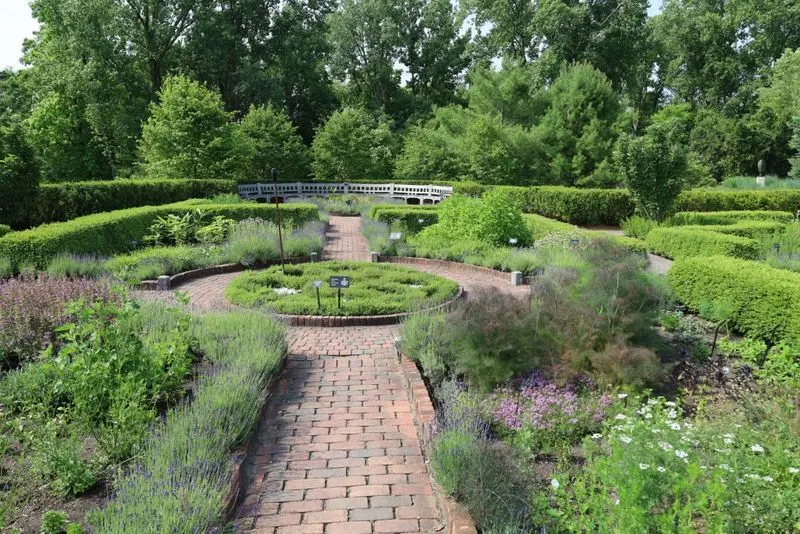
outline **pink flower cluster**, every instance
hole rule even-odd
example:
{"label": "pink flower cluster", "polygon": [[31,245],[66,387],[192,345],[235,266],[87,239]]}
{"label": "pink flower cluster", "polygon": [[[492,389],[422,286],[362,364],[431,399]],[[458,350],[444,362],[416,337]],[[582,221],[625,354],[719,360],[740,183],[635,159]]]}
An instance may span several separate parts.
{"label": "pink flower cluster", "polygon": [[605,409],[613,402],[606,393],[600,396],[589,393],[580,396],[571,385],[561,387],[543,378],[539,374],[535,373],[520,382],[519,387],[499,390],[500,402],[493,412],[494,419],[508,428],[518,429],[528,425],[540,429],[547,429],[562,423],[574,425],[584,421],[596,423],[601,422],[605,416]]}

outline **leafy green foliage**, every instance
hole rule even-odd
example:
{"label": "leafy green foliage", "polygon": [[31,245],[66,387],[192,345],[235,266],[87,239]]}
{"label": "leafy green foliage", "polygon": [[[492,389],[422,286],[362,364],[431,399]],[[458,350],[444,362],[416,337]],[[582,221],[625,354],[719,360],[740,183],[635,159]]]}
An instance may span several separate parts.
{"label": "leafy green foliage", "polygon": [[694,190],[682,192],[677,199],[675,205],[675,211],[699,211],[703,212],[716,211],[738,211],[745,210],[749,211],[758,210],[781,211],[795,213],[800,209],[800,191],[790,190],[755,191]]}
{"label": "leafy green foliage", "polygon": [[365,110],[358,108],[345,108],[334,113],[318,131],[312,146],[313,168],[316,177],[323,180],[332,180],[346,182],[352,179],[366,178],[382,180],[390,175],[395,141],[387,123],[375,119]]}
{"label": "leafy green foliage", "polygon": [[142,130],[141,150],[149,176],[163,178],[228,178],[230,173],[238,171],[247,157],[249,146],[230,122],[230,115],[224,111],[220,95],[185,77],[178,76],[166,79],[160,93],[160,101],[152,107],[151,114]]}
{"label": "leafy green foliage", "polygon": [[399,207],[379,204],[371,207],[369,213],[370,218],[383,222],[389,225],[400,223],[409,233],[416,233],[429,226],[438,222],[438,212],[434,207],[424,206],[405,206]]}
{"label": "leafy green foliage", "polygon": [[7,125],[0,122],[0,222],[12,226],[17,227],[25,220],[26,212],[35,205],[39,182],[39,170],[33,152],[25,140],[21,126],[17,124]]}
{"label": "leafy green foliage", "polygon": [[687,166],[685,149],[676,143],[665,129],[650,127],[642,137],[623,136],[619,140],[615,156],[617,166],[625,184],[641,213],[650,219],[663,220],[669,212],[683,185],[683,176]]}
{"label": "leafy green foliage", "polygon": [[208,244],[221,244],[225,239],[236,221],[220,215],[210,218],[204,210],[199,208],[180,215],[174,214],[169,214],[165,217],[158,217],[149,230],[149,234],[144,237],[144,242],[155,245],[186,245],[199,243]]}
{"label": "leafy green foliage", "polygon": [[537,186],[522,189],[512,188],[513,193],[520,196],[522,203],[522,208],[525,213],[533,213],[573,224],[590,226],[595,225],[617,225],[624,219],[633,215],[635,205],[628,191],[621,189],[582,189],[554,186]]}
{"label": "leafy green foliage", "polygon": [[590,65],[578,64],[565,69],[546,92],[544,97],[548,103],[547,109],[536,127],[534,134],[543,146],[547,159],[550,163],[546,183],[559,185],[600,186],[613,185],[617,180],[610,168],[610,160],[617,135],[613,127],[621,111],[617,95],[608,79],[599,71]]}
{"label": "leafy green foliage", "polygon": [[250,155],[243,172],[243,178],[254,183],[267,181],[271,167],[277,169],[282,181],[300,181],[307,180],[310,173],[310,154],[285,112],[276,109],[271,106],[263,107],[252,106],[239,124],[239,128],[251,145]]}
{"label": "leafy green foliage", "polygon": [[519,246],[530,243],[531,237],[523,218],[518,201],[507,191],[496,189],[488,192],[480,199],[465,197],[457,195],[449,198],[438,207],[438,222],[424,229],[418,236],[421,241],[430,240],[471,240],[483,242],[492,245],[507,245],[513,238]]}
{"label": "leafy green foliage", "polygon": [[791,503],[796,497],[797,415],[789,396],[779,394],[772,400],[753,399],[743,407],[721,406],[713,412],[702,409],[694,420],[684,419],[674,402],[655,399],[635,404],[617,419],[607,421],[605,430],[582,445],[587,462],[574,476],[558,475],[547,493],[550,501],[542,520],[572,531],[593,531],[607,528],[615,531],[714,530],[729,532],[746,532],[752,530],[791,530],[798,519],[797,509]]}
{"label": "leafy green foliage", "polygon": [[639,239],[645,239],[648,233],[653,229],[659,227],[659,223],[651,219],[639,216],[633,216],[625,219],[621,222],[621,227],[627,237],[628,236]]}
{"label": "leafy green foliage", "polygon": [[646,241],[648,248],[656,253],[673,259],[696,256],[721,255],[740,258],[755,259],[759,256],[759,245],[757,241],[747,237],[725,234],[707,229],[703,225],[694,227],[662,227],[651,230],[646,237]]}
{"label": "leafy green foliage", "polygon": [[[284,266],[283,272],[276,266],[261,272],[245,273],[234,280],[226,289],[226,297],[233,303],[246,306],[268,306],[282,313],[297,315],[380,315],[407,312],[434,306],[443,302],[454,296],[458,287],[456,283],[440,277],[402,267],[385,264],[369,264],[350,262],[324,262]],[[330,276],[351,276],[351,286],[342,290],[341,309],[337,308],[337,291],[326,284]],[[324,282],[320,288],[321,308],[317,304],[316,291],[312,283],[316,280]]]}
{"label": "leafy green foliage", "polygon": [[209,530],[217,522],[227,503],[232,449],[242,441],[257,421],[270,379],[286,353],[283,327],[258,312],[237,312],[225,314],[208,314],[195,318],[192,327],[195,348],[209,364],[208,372],[197,381],[192,402],[176,406],[153,430],[133,468],[120,473],[116,482],[117,492],[108,504],[90,514],[89,522],[98,532],[123,532],[132,528],[137,531]]}
{"label": "leafy green foliage", "polygon": [[773,221],[783,223],[788,223],[794,219],[794,214],[783,211],[745,211],[741,210],[739,211],[725,211],[703,212],[691,211],[675,213],[667,222],[671,225],[721,225],[734,224],[743,221]]}
{"label": "leafy green foliage", "polygon": [[729,257],[715,256],[686,258],[676,261],[668,273],[668,279],[678,299],[694,310],[699,310],[708,303],[714,305],[720,303],[733,308],[733,325],[736,330],[749,336],[775,343],[783,339],[800,339],[800,323],[797,319],[800,300],[800,274],[773,268],[763,264]]}

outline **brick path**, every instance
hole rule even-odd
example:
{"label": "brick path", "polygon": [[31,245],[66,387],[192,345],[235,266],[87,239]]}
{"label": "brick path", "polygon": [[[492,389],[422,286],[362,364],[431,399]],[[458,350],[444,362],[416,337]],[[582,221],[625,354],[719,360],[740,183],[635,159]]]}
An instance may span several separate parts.
{"label": "brick path", "polygon": [[[256,431],[254,453],[246,461],[244,491],[239,509],[235,513],[237,531],[272,534],[441,532],[444,523],[428,473],[403,376],[393,346],[398,331],[396,326],[327,328],[294,327],[288,329],[289,351],[286,368],[279,380]],[[368,246],[360,231],[360,217],[332,217],[325,258],[369,260]],[[240,273],[228,273],[191,281],[178,288],[188,294],[192,309],[203,311],[235,308],[224,300],[224,287]],[[523,293],[528,290],[475,274],[437,266],[412,266],[456,280],[468,291],[482,288]],[[140,292],[144,298],[174,299],[173,292]]]}

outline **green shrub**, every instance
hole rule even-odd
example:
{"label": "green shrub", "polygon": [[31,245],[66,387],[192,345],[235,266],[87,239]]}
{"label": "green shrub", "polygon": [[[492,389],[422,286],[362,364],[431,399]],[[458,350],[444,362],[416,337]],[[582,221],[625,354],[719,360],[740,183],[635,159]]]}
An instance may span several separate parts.
{"label": "green shrub", "polygon": [[266,395],[267,380],[275,372],[286,351],[283,327],[258,312],[237,312],[221,314],[207,314],[196,318],[192,329],[195,351],[203,355],[208,373],[196,380],[193,401],[175,407],[155,428],[133,468],[121,472],[115,485],[117,492],[106,506],[89,514],[89,522],[97,533],[124,532],[208,532],[216,525],[228,502],[229,476],[232,465],[232,449],[244,439],[256,422]]}
{"label": "green shrub", "polygon": [[[250,266],[260,263],[266,263],[280,259],[277,225],[260,219],[249,219],[240,222],[233,227],[227,243],[223,246],[223,254],[225,261]],[[319,221],[311,221],[297,228],[283,230],[283,243],[285,257],[293,258],[298,257],[308,257],[313,252],[321,253],[325,243],[324,234],[324,224]]]}
{"label": "green shrub", "polygon": [[[134,250],[143,240],[156,217],[184,213],[188,210],[201,208],[212,216],[220,215],[236,220],[259,217],[269,220],[275,217],[275,207],[271,205],[250,203],[238,204],[213,204],[209,202],[193,200],[162,206],[148,206],[90,215],[69,221],[45,225],[29,230],[10,233],[0,239],[0,256],[10,257],[17,265],[33,264],[40,268],[45,268],[51,258],[63,252],[105,255],[109,256]],[[280,207],[282,220],[287,225],[296,225],[319,218],[316,206],[304,204],[288,204]]]}
{"label": "green shrub", "polygon": [[555,232],[568,233],[578,233],[578,228],[570,224],[565,223],[534,214],[524,214],[523,218],[527,227],[529,230],[534,241],[541,239]]}
{"label": "green shrub", "polygon": [[391,225],[398,222],[410,233],[415,234],[419,232],[425,228],[438,222],[438,213],[433,206],[403,207],[380,205],[376,205],[370,208],[369,216],[374,219]]}
{"label": "green shrub", "polygon": [[199,208],[182,214],[169,214],[165,217],[157,217],[144,240],[147,244],[158,245],[187,245],[200,243],[205,244],[221,244],[227,236],[235,221],[220,215],[211,218],[205,210]]}
{"label": "green shrub", "polygon": [[715,256],[680,259],[674,263],[668,274],[668,279],[678,299],[692,309],[701,312],[711,306],[726,306],[732,310],[732,324],[736,330],[749,336],[775,342],[785,338],[799,340],[800,336],[800,274],[773,268],[763,264],[729,257]]}
{"label": "green shrub", "polygon": [[62,534],[66,529],[68,522],[68,518],[65,512],[61,511],[47,510],[42,517],[42,523],[40,531],[41,534]]}
{"label": "green shrub", "polygon": [[734,176],[726,178],[718,187],[722,189],[737,190],[754,190],[787,189],[800,189],[800,180],[782,178],[772,175],[767,175],[765,178],[765,185],[758,185],[754,176]]}
{"label": "green shrub", "polygon": [[708,190],[691,190],[682,192],[678,197],[675,204],[676,211],[697,211],[702,212],[725,211],[757,211],[765,210],[774,211],[781,211],[795,213],[800,209],[800,190],[785,190],[759,191],[730,191]]}
{"label": "green shrub", "polygon": [[403,322],[400,335],[402,352],[406,356],[419,363],[425,375],[435,388],[447,377],[451,363],[450,359],[451,353],[449,349],[452,345],[452,341],[449,335],[449,319],[446,313],[419,313],[411,316]]}
{"label": "green shrub", "polygon": [[231,180],[155,179],[118,179],[109,181],[95,181],[42,184],[35,204],[35,208],[28,216],[27,225],[31,226],[73,219],[85,215],[147,205],[159,205],[178,202],[188,199],[210,197],[221,194],[233,194],[236,190],[236,182]]}
{"label": "green shrub", "polygon": [[693,256],[723,255],[742,258],[755,259],[759,254],[759,243],[752,239],[735,235],[729,235],[702,229],[702,227],[687,228],[681,227],[672,227],[670,228],[656,228],[649,232],[646,239],[648,248],[658,254],[674,259]]}
{"label": "green shrub", "polygon": [[621,227],[625,235],[633,238],[644,239],[651,230],[660,226],[660,223],[651,219],[639,216],[633,216],[625,219],[621,222]]}
{"label": "green shrub", "polygon": [[14,276],[14,267],[10,259],[2,256],[0,256],[0,280]]}
{"label": "green shrub", "polygon": [[715,212],[680,212],[673,215],[667,222],[668,225],[676,226],[683,225],[720,225],[737,223],[743,221],[772,221],[786,223],[790,222],[794,217],[793,213],[782,211],[719,211]]}
{"label": "green shrub", "polygon": [[0,225],[0,237],[1,237],[11,232],[11,227],[7,225],[1,224]]}
{"label": "green shrub", "polygon": [[617,225],[624,219],[634,214],[635,205],[628,191],[621,189],[584,189],[556,186],[536,186],[527,188],[502,188],[513,190],[515,195],[519,196],[522,202],[522,208],[524,212],[537,214],[578,225]]}

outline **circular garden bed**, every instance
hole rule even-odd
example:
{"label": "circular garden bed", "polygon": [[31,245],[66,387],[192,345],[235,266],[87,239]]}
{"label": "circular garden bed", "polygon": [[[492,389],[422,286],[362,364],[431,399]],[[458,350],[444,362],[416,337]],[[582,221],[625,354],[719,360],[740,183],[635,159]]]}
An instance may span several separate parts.
{"label": "circular garden bed", "polygon": [[[269,307],[282,314],[293,315],[360,316],[388,315],[416,311],[440,305],[458,294],[458,284],[445,278],[394,265],[336,261],[328,262],[287,265],[282,272],[278,265],[260,272],[249,272],[233,280],[226,289],[226,297],[234,304],[250,307]],[[341,309],[337,304],[337,289],[330,288],[330,277],[349,277],[349,287],[341,289]],[[318,307],[316,282],[321,282],[319,289],[320,301]]]}

